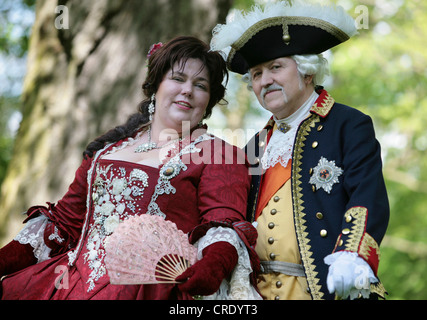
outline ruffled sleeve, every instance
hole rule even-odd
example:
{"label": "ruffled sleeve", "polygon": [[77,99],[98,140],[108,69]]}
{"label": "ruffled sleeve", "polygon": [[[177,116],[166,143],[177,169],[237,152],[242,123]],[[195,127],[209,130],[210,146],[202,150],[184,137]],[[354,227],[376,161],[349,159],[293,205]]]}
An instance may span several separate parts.
{"label": "ruffled sleeve", "polygon": [[24,245],[29,244],[33,249],[34,255],[38,263],[49,259],[51,250],[45,243],[44,239],[44,235],[46,227],[48,223],[48,219],[45,215],[41,215],[28,221],[23,229],[17,234],[13,240],[18,241],[19,243]]}
{"label": "ruffled sleeve", "polygon": [[27,214],[28,218],[24,221],[26,225],[16,238],[22,243],[30,243],[35,248],[43,248],[42,260],[47,258],[47,252],[50,257],[63,253],[67,251],[75,246],[80,236],[86,212],[86,206],[88,187],[87,175],[92,163],[91,157],[83,160],[75,175],[75,178],[64,197],[56,203],[47,203],[47,206],[35,206],[28,209]]}
{"label": "ruffled sleeve", "polygon": [[208,230],[208,232],[201,238],[197,241],[196,246],[198,251],[197,256],[198,260],[203,259],[203,250],[211,244],[222,241],[227,242],[234,246],[238,254],[238,262],[232,273],[229,281],[224,279],[218,291],[210,296],[204,297],[204,300],[262,300],[262,298],[257,291],[251,281],[252,265],[248,250],[246,245],[235,231],[231,228],[215,227]]}

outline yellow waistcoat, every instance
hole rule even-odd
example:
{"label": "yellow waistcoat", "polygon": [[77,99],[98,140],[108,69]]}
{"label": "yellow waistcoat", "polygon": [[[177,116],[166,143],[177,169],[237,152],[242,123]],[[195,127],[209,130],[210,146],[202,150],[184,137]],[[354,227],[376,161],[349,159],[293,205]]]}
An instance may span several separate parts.
{"label": "yellow waistcoat", "polygon": [[[258,237],[256,247],[256,251],[261,261],[269,261],[273,260],[301,264],[301,260],[295,231],[293,214],[291,185],[291,181],[289,178],[286,183],[281,187],[273,195],[268,202],[257,219],[257,225]],[[277,273],[259,274],[258,281],[258,287],[264,299],[273,300],[311,300],[311,295],[307,292],[308,285],[305,277],[298,277]],[[289,162],[288,166],[292,165]]]}

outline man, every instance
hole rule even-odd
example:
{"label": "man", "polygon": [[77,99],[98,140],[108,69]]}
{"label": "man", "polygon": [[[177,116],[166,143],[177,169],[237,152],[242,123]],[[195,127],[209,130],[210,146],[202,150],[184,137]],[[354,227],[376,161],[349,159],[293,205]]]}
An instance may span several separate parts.
{"label": "man", "polygon": [[300,2],[289,5],[285,1],[266,5],[264,9],[255,6],[248,14],[236,14],[233,21],[215,28],[211,46],[214,50],[229,50],[227,61],[230,70],[242,74],[264,108],[272,112],[272,117],[263,130],[256,134],[246,147],[253,175],[248,217],[257,226],[258,236],[256,248],[263,269],[258,276],[258,287],[264,299],[346,299],[384,297],[385,290],[377,277],[379,258],[379,246],[388,225],[389,205],[383,177],[379,143],[376,139],[371,118],[353,108],[337,103],[320,85],[327,72],[327,63],[321,53],[347,40],[357,33],[354,21],[341,7],[324,6]]}

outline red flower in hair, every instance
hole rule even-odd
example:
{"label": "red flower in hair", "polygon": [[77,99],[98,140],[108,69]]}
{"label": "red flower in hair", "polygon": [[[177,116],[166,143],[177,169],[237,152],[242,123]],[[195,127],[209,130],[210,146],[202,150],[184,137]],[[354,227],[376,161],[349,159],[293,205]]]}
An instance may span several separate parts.
{"label": "red flower in hair", "polygon": [[164,44],[160,42],[155,44],[154,44],[151,46],[147,56],[147,58],[150,58],[154,53],[156,51],[162,47],[163,45]]}

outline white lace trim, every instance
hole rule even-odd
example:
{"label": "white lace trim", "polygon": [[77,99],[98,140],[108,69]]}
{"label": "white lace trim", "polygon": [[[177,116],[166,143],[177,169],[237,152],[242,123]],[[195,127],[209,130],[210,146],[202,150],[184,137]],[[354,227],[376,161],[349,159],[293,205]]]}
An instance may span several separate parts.
{"label": "white lace trim", "polygon": [[230,282],[224,279],[218,291],[212,295],[203,297],[204,300],[262,300],[262,298],[257,292],[250,282],[250,275],[252,271],[249,255],[245,245],[234,230],[228,228],[219,227],[209,229],[205,236],[200,239],[196,242],[196,246],[198,249],[198,254],[197,258],[200,260],[202,256],[203,249],[216,242],[225,241],[231,244],[236,248],[238,255],[238,262],[232,273]]}
{"label": "white lace trim", "polygon": [[263,169],[267,170],[268,168],[273,167],[279,162],[285,168],[292,156],[293,144],[297,128],[293,128],[285,134],[278,130],[274,131],[264,154],[261,160],[262,165]]}
{"label": "white lace trim", "polygon": [[278,119],[273,117],[278,127],[280,124],[285,123],[291,127],[291,128],[288,132],[284,133],[279,130],[274,131],[263,156],[261,162],[264,170],[275,166],[278,162],[285,168],[292,157],[292,154],[295,137],[300,123],[308,116],[312,106],[319,96],[316,92],[313,92],[309,99],[292,115],[284,119]]}
{"label": "white lace trim", "polygon": [[104,244],[108,236],[112,234],[121,221],[125,220],[130,216],[136,214],[141,214],[143,209],[139,207],[138,202],[144,195],[145,188],[148,187],[148,175],[144,170],[134,168],[129,174],[124,167],[116,167],[112,164],[108,165],[103,165],[99,163],[96,165],[95,178],[92,188],[93,209],[93,219],[89,227],[85,252],[83,255],[84,260],[92,271],[87,282],[89,286],[88,292],[95,286],[95,282],[107,273],[104,261],[105,253]]}
{"label": "white lace trim", "polygon": [[[69,266],[73,266],[74,263],[77,258],[77,255],[80,251],[85,237],[81,235],[86,233],[88,227],[90,215],[89,216],[90,208],[89,210],[92,197],[92,193],[87,191],[85,220],[77,247],[73,250],[72,250],[67,253],[69,261]],[[109,148],[113,144],[108,144],[102,149],[98,150],[93,159],[91,165],[90,169],[88,170],[87,181],[87,186],[91,187],[92,176],[94,172],[95,164],[97,163],[100,156],[103,152]]]}
{"label": "white lace trim", "polygon": [[[215,139],[215,137],[209,134],[205,133],[197,138],[195,141],[187,145],[160,168],[160,172],[158,180],[153,194],[150,202],[147,209],[147,214],[158,215],[164,218],[166,217],[166,214],[161,211],[156,201],[159,195],[166,194],[175,194],[176,190],[171,184],[170,180],[177,175],[182,171],[186,171],[187,167],[181,159],[183,155],[200,152],[202,150],[196,147],[196,145],[201,142]],[[166,168],[173,169],[173,173],[170,177],[163,174],[164,169],[168,169]]]}
{"label": "white lace trim", "polygon": [[50,259],[49,255],[52,250],[48,247],[47,247],[44,241],[44,232],[49,219],[46,216],[42,215],[28,221],[22,230],[15,236],[14,240],[19,242],[21,245],[30,244],[33,248],[34,255],[37,259],[39,263],[44,261]]}
{"label": "white lace trim", "polygon": [[[104,253],[99,250],[101,247],[97,244],[100,237],[96,238],[95,246],[92,246],[93,241],[90,237],[88,242],[87,247],[93,254],[85,255],[86,260],[90,258],[94,263],[89,265],[92,270],[88,280],[89,285],[88,292],[94,289],[96,280],[97,282],[102,276],[106,275],[106,271],[104,263],[102,262]],[[164,194],[175,193],[175,189],[171,184],[168,178],[164,179],[160,176],[157,184],[148,209],[147,214],[156,214],[165,218],[165,214],[161,212],[156,202],[158,196]],[[89,233],[92,225],[90,221],[91,200],[93,196],[91,192],[88,192],[87,199],[87,210],[85,214],[85,220],[80,238],[77,247],[72,251],[68,252],[69,260],[69,265],[72,266],[75,262],[82,249],[85,238],[86,239],[85,235],[88,230]],[[123,143],[126,146],[135,144],[136,139],[143,133],[139,133],[134,140],[134,138],[129,138],[121,143],[119,146],[112,147],[112,150],[106,151],[114,144],[109,144],[97,152],[92,162],[91,167],[88,171],[87,181],[89,188],[93,187],[92,182],[92,178],[96,171],[95,171],[99,158],[105,154],[109,154],[117,151],[123,148]],[[183,154],[198,152],[201,150],[194,145],[206,140],[214,139],[214,137],[208,134],[203,134],[197,138],[194,142],[189,141],[189,145],[187,145],[166,163],[160,170],[160,171],[168,165],[175,164],[179,165],[179,169],[186,170],[186,166],[182,162],[180,158]],[[100,252],[96,256],[92,249],[95,249]],[[113,225],[116,223],[113,220]]]}

